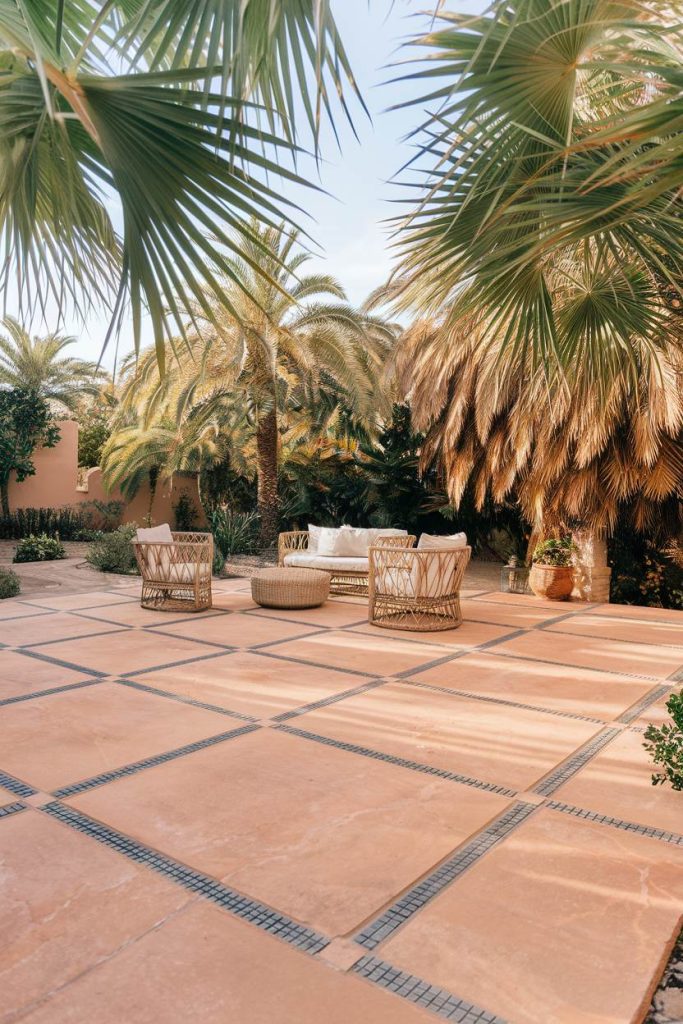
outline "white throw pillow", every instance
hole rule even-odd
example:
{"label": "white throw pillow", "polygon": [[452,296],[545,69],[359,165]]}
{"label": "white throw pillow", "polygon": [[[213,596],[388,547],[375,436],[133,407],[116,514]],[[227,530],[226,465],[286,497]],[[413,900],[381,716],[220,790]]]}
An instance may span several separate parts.
{"label": "white throw pillow", "polygon": [[316,554],[327,557],[338,555],[340,553],[337,549],[339,542],[340,529],[334,528],[323,527],[319,529],[318,544]]}
{"label": "white throw pillow", "polygon": [[463,548],[467,546],[467,538],[465,533],[461,532],[450,536],[439,536],[422,534],[417,545],[418,549],[442,549]]}
{"label": "white throw pillow", "polygon": [[308,548],[309,553],[314,554],[318,552],[319,541],[321,528],[312,524],[308,524],[308,531],[309,535]]}
{"label": "white throw pillow", "polygon": [[367,557],[369,547],[373,541],[374,530],[354,527],[344,526],[340,529],[336,554],[346,557]]}
{"label": "white throw pillow", "polygon": [[151,528],[139,528],[136,533],[136,538],[139,542],[154,543],[173,543],[173,539],[171,530],[169,524],[167,523]]}

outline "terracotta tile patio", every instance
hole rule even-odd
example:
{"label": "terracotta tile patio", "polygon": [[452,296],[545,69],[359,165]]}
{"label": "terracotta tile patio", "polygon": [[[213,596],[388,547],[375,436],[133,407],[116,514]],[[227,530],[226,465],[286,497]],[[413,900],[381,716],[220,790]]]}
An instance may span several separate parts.
{"label": "terracotta tile patio", "polygon": [[0,888],[0,1020],[5,1024],[187,1024],[423,1024],[440,1019],[473,1024],[639,1024],[643,1019],[683,919],[683,795],[652,785],[641,733],[649,721],[662,721],[666,694],[683,682],[683,614],[640,609],[558,604],[471,589],[464,599],[465,625],[458,631],[415,636],[367,627],[364,602],[337,598],[320,609],[280,613],[255,608],[244,580],[217,582],[214,609],[199,616],[144,612],[137,603],[138,584],[90,593],[0,603]]}

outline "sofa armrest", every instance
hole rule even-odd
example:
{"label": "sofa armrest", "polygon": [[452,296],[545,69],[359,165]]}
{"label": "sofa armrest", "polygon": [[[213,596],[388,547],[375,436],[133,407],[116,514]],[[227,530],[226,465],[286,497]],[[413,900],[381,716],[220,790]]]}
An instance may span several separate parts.
{"label": "sofa armrest", "polygon": [[278,565],[283,566],[285,555],[291,552],[302,551],[308,550],[309,544],[309,531],[290,531],[288,532],[280,533],[278,539]]}

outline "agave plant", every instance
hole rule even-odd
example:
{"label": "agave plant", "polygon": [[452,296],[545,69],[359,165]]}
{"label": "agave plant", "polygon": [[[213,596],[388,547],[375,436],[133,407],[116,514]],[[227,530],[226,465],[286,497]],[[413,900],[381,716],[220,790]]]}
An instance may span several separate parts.
{"label": "agave plant", "polygon": [[[435,111],[423,127],[424,144],[415,163],[420,200],[398,226],[399,263],[393,287],[401,305],[429,318],[446,312],[446,325],[458,331],[466,320],[476,320],[478,335],[502,348],[501,359],[515,362],[526,349],[551,372],[579,361],[590,363],[596,382],[608,390],[619,367],[618,348],[637,361],[644,346],[664,351],[668,340],[662,324],[662,305],[680,309],[683,251],[680,228],[683,95],[681,24],[669,0],[495,0],[481,16],[462,15],[440,8],[434,32],[414,42],[426,50],[427,65],[406,74],[430,90],[418,100]],[[584,293],[572,309],[565,306],[557,277],[567,267]],[[609,340],[601,328],[609,320]]]}
{"label": "agave plant", "polygon": [[[246,241],[256,244],[249,215],[274,224],[295,213],[270,179],[300,180],[288,159],[298,151],[295,110],[302,108],[316,145],[322,116],[334,112],[330,92],[338,96],[345,111],[344,82],[355,85],[327,0],[139,0],[136,4],[117,0],[7,0],[0,5],[0,223],[5,257],[0,278],[2,288],[16,280],[24,312],[43,311],[51,299],[61,312],[70,304],[79,314],[104,303],[112,310],[111,331],[115,331],[129,302],[137,349],[143,309],[151,316],[158,358],[163,365],[166,338],[184,333],[188,309],[196,304],[209,319],[218,305],[229,308],[231,299],[215,269],[229,276],[227,253],[244,257]],[[122,230],[116,229],[109,214],[114,195],[122,210]]]}

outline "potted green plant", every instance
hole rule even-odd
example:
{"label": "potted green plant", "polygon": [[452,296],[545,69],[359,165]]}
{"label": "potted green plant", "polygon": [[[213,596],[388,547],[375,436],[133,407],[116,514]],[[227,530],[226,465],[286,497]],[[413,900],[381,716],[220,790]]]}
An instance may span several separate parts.
{"label": "potted green plant", "polygon": [[529,577],[529,586],[536,596],[552,600],[566,600],[570,597],[573,587],[573,572],[572,557],[576,548],[570,536],[557,539],[547,539],[538,544],[533,554],[531,571]]}

